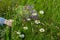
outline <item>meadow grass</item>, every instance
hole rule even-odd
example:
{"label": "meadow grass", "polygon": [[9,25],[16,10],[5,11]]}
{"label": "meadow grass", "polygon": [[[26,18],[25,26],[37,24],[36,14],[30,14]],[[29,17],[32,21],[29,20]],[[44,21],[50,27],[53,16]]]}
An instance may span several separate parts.
{"label": "meadow grass", "polygon": [[[60,40],[60,0],[1,0],[0,3],[0,17],[3,17],[7,19],[13,19],[14,21],[12,27],[12,31],[11,29],[12,33],[11,35],[12,35],[11,39],[12,38],[11,40]],[[34,8],[36,10],[38,14],[38,18],[40,22],[40,24],[35,24],[34,22],[36,21],[32,19],[29,21],[24,21],[23,19],[24,15],[22,16],[20,15],[21,13],[15,11],[22,11],[23,12],[21,9],[23,6],[25,6],[26,5],[33,5],[34,6],[33,10]],[[5,40],[9,40],[9,35],[10,31],[9,33],[9,27],[6,27],[7,32],[6,30]],[[20,33],[25,35],[25,37],[23,38],[19,37],[19,35],[15,32],[19,32],[17,31],[22,32]],[[46,31],[43,32],[40,32],[39,29],[42,28]],[[42,10],[44,11],[44,14],[40,14],[39,11]],[[28,27],[28,30],[24,30],[23,27]],[[20,10],[19,8],[16,10],[15,9],[19,6],[22,6],[22,7],[20,7]],[[22,14],[23,14],[23,13],[22,12]],[[25,15],[25,17],[26,17],[26,16]],[[31,25],[31,23],[32,23],[32,24]]]}

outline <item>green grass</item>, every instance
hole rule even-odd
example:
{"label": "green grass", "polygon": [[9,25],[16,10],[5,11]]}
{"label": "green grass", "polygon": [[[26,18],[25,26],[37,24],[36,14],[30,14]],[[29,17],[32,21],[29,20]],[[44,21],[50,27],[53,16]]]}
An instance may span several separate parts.
{"label": "green grass", "polygon": [[[14,0],[4,0],[0,1],[0,17],[3,17],[7,19],[14,19],[15,20],[12,26],[12,40],[23,40],[22,38],[19,38],[19,34],[18,36],[15,31],[20,31],[20,32],[25,34],[25,36],[24,40],[55,40],[60,40],[60,0],[18,0],[20,1]],[[24,18],[20,16],[19,13],[16,13],[17,10],[13,10],[13,8],[16,9],[16,3],[18,7],[19,6],[23,6],[27,4],[29,5],[33,5],[35,10],[38,12],[38,16],[40,21],[42,21],[40,22],[45,24],[43,26],[42,24],[36,25],[34,22],[34,20],[28,21],[23,21],[23,19],[21,18]],[[7,32],[6,30],[6,37],[5,35],[6,39],[7,40],[9,40],[9,34],[8,36],[9,32],[9,27],[6,27]],[[42,33],[40,32],[39,31],[40,28],[44,28],[45,30],[46,31]],[[44,11],[44,14],[43,15],[39,14],[39,11],[42,10]],[[23,27],[26,26],[30,29],[26,30],[23,30]],[[32,33],[32,29],[33,27],[33,31]],[[21,25],[24,24],[23,26]],[[20,11],[22,11],[21,9]],[[9,10],[8,11],[8,9],[9,9]],[[18,8],[18,10],[19,10],[19,9]],[[31,24],[32,23],[34,24]]]}

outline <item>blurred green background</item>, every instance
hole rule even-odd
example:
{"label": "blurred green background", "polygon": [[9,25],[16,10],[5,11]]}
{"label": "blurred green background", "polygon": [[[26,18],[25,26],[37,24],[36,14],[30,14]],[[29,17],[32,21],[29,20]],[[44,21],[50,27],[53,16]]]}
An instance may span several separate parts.
{"label": "blurred green background", "polygon": [[[60,40],[60,0],[0,0],[0,17],[3,17],[7,19],[11,19],[15,20],[12,26],[12,31],[11,29],[12,33],[11,35],[12,35],[11,39],[12,38],[11,40]],[[28,21],[30,22],[26,21],[24,21],[26,22],[22,21],[22,16],[21,18],[18,12],[17,14],[15,9],[19,6],[25,6],[26,4],[31,5],[33,5],[35,10],[36,10],[39,16],[39,21],[40,19],[41,23],[44,23],[44,25],[40,24],[38,25],[34,24],[34,20]],[[20,31],[20,32],[25,34],[25,38],[23,39],[18,36],[15,32],[16,31]],[[9,31],[9,27],[6,27],[5,30],[7,30],[5,36],[5,40],[9,40],[9,35],[7,34],[11,33]],[[44,28],[45,30],[46,31],[42,33],[40,32],[39,31],[40,28]],[[44,14],[42,15],[39,14],[39,11],[42,10],[44,11]],[[29,29],[27,30],[23,30],[23,26],[27,26]],[[34,31],[32,33],[32,27]],[[23,23],[25,25],[22,26]],[[30,24],[33,23],[32,25]],[[22,10],[21,9],[21,11],[22,11]]]}

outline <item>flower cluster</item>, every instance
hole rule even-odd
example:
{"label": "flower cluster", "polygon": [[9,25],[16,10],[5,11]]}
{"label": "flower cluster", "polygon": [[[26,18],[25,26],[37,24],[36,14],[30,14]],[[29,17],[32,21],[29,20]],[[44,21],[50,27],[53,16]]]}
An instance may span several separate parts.
{"label": "flower cluster", "polygon": [[24,38],[26,36],[24,34],[20,34],[22,33],[18,31],[17,30],[16,35],[17,33],[20,38]]}
{"label": "flower cluster", "polygon": [[[27,20],[30,20],[32,18],[33,19],[37,19],[38,15],[36,10],[35,10],[33,6],[29,5],[24,5],[26,6],[20,6],[15,9],[18,14],[19,15],[27,19]],[[30,19],[28,19],[28,18],[29,18]]]}
{"label": "flower cluster", "polygon": [[[35,32],[35,28],[34,30],[33,26],[42,24],[45,25],[39,20],[38,16],[40,12],[41,15],[45,14],[44,13],[43,9],[42,11],[41,9],[38,13],[37,10],[35,10],[33,6],[29,5],[24,5],[26,6],[20,6],[16,9],[17,11],[18,16],[17,14],[18,17],[20,14],[21,18],[20,19],[18,18],[20,20],[22,19],[22,21],[17,21],[20,22],[21,22],[22,25],[18,25],[21,26],[23,31],[27,31],[31,28],[28,27],[32,26],[30,31]],[[24,34],[20,34],[22,33],[18,31],[15,33],[17,33],[19,37],[24,38],[26,36]],[[38,28],[39,30],[37,31],[41,32],[45,32],[45,29],[43,28]],[[17,24],[16,23],[16,25],[17,25]],[[36,29],[37,29],[37,28],[36,27]]]}
{"label": "flower cluster", "polygon": [[24,30],[28,30],[28,27],[23,27]]}

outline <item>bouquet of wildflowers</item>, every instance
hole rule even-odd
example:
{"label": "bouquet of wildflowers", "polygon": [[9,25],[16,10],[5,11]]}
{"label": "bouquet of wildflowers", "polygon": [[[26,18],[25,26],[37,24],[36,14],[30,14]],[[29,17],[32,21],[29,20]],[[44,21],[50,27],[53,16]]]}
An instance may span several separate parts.
{"label": "bouquet of wildflowers", "polygon": [[[43,27],[41,29],[39,24],[41,23],[43,25],[45,24],[40,22],[39,14],[38,14],[37,10],[34,9],[34,6],[31,5],[19,6],[15,9],[16,10],[16,15],[14,19],[15,19],[14,25],[13,25],[13,36],[17,36],[13,38],[16,38],[16,40],[22,38],[22,39],[28,38],[28,39],[30,39],[40,31],[40,32],[44,32],[45,30]],[[44,14],[44,11],[41,10],[40,13],[42,15]],[[30,36],[31,38],[29,38]],[[30,34],[32,34],[30,35]],[[38,31],[39,30],[39,31]],[[29,36],[29,37],[28,36]],[[27,39],[26,40],[27,40]]]}

